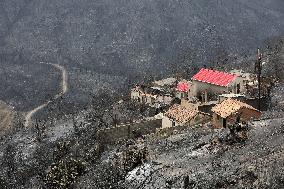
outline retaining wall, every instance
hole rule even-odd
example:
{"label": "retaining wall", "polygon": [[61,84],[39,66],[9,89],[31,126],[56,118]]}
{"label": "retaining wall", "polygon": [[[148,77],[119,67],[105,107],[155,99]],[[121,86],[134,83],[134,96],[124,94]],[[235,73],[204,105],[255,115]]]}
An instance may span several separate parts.
{"label": "retaining wall", "polygon": [[115,143],[115,142],[120,140],[132,138],[136,138],[140,136],[150,134],[156,132],[156,128],[157,129],[162,127],[162,119],[158,119],[152,118],[154,119],[149,119],[138,122],[130,123],[109,128],[100,130],[97,133],[98,137],[104,141],[106,143]]}

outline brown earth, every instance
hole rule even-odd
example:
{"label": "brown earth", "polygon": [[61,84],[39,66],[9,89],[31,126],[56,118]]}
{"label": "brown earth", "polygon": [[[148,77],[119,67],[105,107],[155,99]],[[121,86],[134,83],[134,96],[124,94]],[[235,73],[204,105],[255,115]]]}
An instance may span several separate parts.
{"label": "brown earth", "polygon": [[13,122],[13,118],[14,114],[11,108],[12,107],[10,107],[6,104],[4,102],[0,101],[0,135],[6,130],[12,126]]}

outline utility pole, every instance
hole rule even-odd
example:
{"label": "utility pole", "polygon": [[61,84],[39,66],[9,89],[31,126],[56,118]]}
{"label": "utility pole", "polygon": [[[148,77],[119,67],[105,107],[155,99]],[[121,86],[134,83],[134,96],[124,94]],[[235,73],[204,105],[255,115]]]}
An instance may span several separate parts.
{"label": "utility pole", "polygon": [[255,70],[257,74],[258,86],[258,110],[260,110],[261,104],[261,79],[262,63],[261,64],[262,56],[264,56],[260,53],[260,49],[258,49],[257,52],[257,59],[255,67]]}

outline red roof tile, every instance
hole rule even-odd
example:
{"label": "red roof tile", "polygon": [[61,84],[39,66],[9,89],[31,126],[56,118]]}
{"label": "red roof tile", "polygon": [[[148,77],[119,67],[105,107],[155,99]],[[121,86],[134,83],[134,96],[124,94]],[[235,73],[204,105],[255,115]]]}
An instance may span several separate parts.
{"label": "red roof tile", "polygon": [[179,82],[177,86],[177,90],[181,92],[187,92],[189,89],[189,84],[185,82]]}
{"label": "red roof tile", "polygon": [[199,72],[192,77],[192,80],[194,80],[198,81],[212,84],[220,86],[227,86],[237,77],[235,74],[231,74],[214,70],[213,70],[202,68]]}

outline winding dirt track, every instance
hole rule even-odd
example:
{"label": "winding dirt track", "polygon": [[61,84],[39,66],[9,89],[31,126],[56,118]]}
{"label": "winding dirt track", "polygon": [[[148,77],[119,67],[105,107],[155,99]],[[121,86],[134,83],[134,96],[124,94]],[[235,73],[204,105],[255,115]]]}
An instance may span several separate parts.
{"label": "winding dirt track", "polygon": [[[68,91],[68,75],[66,69],[62,66],[57,64],[41,62],[41,64],[46,64],[50,65],[54,67],[62,72],[61,90],[57,95],[54,96],[53,100],[57,99],[63,95]],[[25,116],[25,121],[24,126],[27,127],[31,125],[33,115],[37,113],[39,111],[44,108],[50,103],[53,102],[50,100],[41,105],[28,112],[27,113]]]}

